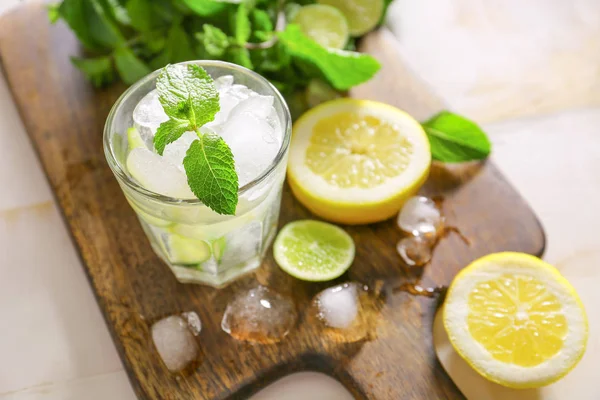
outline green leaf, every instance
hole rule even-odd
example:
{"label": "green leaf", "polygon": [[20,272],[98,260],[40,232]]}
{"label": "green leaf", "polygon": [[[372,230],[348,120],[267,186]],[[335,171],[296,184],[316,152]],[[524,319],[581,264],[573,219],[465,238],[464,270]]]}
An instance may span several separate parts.
{"label": "green leaf", "polygon": [[82,44],[87,48],[92,50],[107,49],[112,49],[124,42],[124,38],[116,26],[112,23],[96,0],[64,0],[60,5],[58,11],[60,15],[74,32]]}
{"label": "green leaf", "polygon": [[106,14],[109,16],[113,23],[117,23],[128,27],[131,23],[128,13],[126,9],[119,0],[98,0]]}
{"label": "green leaf", "polygon": [[195,13],[199,15],[204,17],[211,16],[220,12],[224,10],[226,6],[225,2],[214,1],[210,0],[183,0],[183,3],[188,7]]}
{"label": "green leaf", "polygon": [[176,63],[193,60],[196,58],[190,38],[188,35],[178,23],[174,23],[169,32],[166,44],[166,50],[168,53],[168,63]]}
{"label": "green leaf", "polygon": [[126,4],[126,8],[132,25],[135,29],[141,32],[150,32],[157,24],[157,14],[153,12],[150,2],[152,0],[129,0]]}
{"label": "green leaf", "polygon": [[125,83],[130,84],[134,83],[151,72],[150,68],[132,52],[132,50],[126,47],[119,47],[114,52],[115,64],[120,77]]}
{"label": "green leaf", "polygon": [[231,150],[222,138],[216,135],[208,133],[202,136],[199,140],[195,140],[190,146],[183,161],[189,185],[193,193],[208,207],[220,214],[235,215],[238,199],[238,179],[235,169],[233,156]]}
{"label": "green leaf", "polygon": [[252,25],[255,31],[270,32],[274,30],[273,23],[268,13],[261,9],[256,8],[252,10],[251,17],[252,15]]}
{"label": "green leaf", "polygon": [[162,155],[167,144],[171,143],[178,139],[187,131],[193,130],[190,126],[189,121],[176,119],[171,119],[162,123],[161,123],[157,130],[153,140],[154,147],[159,155]]}
{"label": "green leaf", "polygon": [[196,65],[190,64],[186,66],[179,66],[167,65],[160,73],[157,79],[156,85],[159,95],[159,99],[166,114],[172,118],[188,120],[193,130],[213,120],[219,109],[219,96],[212,79],[205,70]]}
{"label": "green leaf", "polygon": [[61,16],[59,11],[60,5],[60,3],[52,3],[47,5],[47,12],[48,18],[51,24],[52,24],[56,23]]}
{"label": "green leaf", "polygon": [[202,43],[206,52],[212,56],[219,57],[223,55],[227,49],[229,45],[229,40],[226,34],[220,29],[212,25],[208,24],[203,24],[203,34],[198,34],[197,37]]}
{"label": "green leaf", "polygon": [[333,87],[339,90],[346,90],[354,86],[369,80],[379,70],[380,66],[379,62],[370,55],[333,49],[326,49],[308,37],[303,33],[298,25],[289,24],[283,32],[278,33],[279,38],[291,55],[309,63],[318,68]]}
{"label": "green leaf", "polygon": [[232,62],[247,68],[253,70],[254,66],[251,59],[249,50],[245,48],[239,47],[232,47],[229,52],[230,58]]}
{"label": "green leaf", "polygon": [[233,24],[232,29],[234,33],[234,36],[238,44],[243,45],[247,43],[250,37],[251,33],[251,25],[249,17],[249,11],[248,7],[246,3],[241,3],[238,7],[234,15],[233,20]]}
{"label": "green leaf", "polygon": [[489,140],[486,135],[477,124],[463,117],[448,111],[443,111],[422,124],[430,142],[432,155],[433,159],[444,162],[450,163],[484,159],[491,153],[491,145]]}
{"label": "green leaf", "polygon": [[87,79],[96,87],[100,87],[112,82],[115,76],[115,73],[113,65],[109,56],[93,58],[87,58],[87,59],[71,57],[71,61],[79,70],[83,72]]}

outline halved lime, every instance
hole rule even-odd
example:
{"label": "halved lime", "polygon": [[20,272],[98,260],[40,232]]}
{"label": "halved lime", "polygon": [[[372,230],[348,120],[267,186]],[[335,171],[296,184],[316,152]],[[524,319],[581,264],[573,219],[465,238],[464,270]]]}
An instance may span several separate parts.
{"label": "halved lime", "polygon": [[299,279],[309,281],[327,281],[339,277],[349,268],[354,259],[355,253],[355,248],[353,240],[343,229],[328,223],[312,220],[300,220],[288,224],[279,232],[274,245],[274,257],[278,265],[287,273]]}
{"label": "halved lime", "polygon": [[347,21],[343,14],[337,8],[321,4],[315,4],[302,7],[298,10],[293,19],[292,23],[298,24],[306,35],[311,38],[324,47],[339,49],[344,48],[349,36],[349,30]]}
{"label": "halved lime", "polygon": [[130,151],[134,149],[135,148],[141,147],[146,148],[146,145],[139,132],[135,127],[132,127],[127,130],[128,144],[128,150]]}
{"label": "halved lime", "polygon": [[168,237],[169,259],[170,263],[188,265],[201,263],[207,260],[211,257],[211,249],[208,243],[204,241],[186,238],[175,234],[170,234]]}
{"label": "halved lime", "polygon": [[338,8],[345,17],[348,23],[350,34],[354,36],[361,36],[374,28],[380,20],[384,11],[384,0],[318,0],[318,3],[332,6]]}

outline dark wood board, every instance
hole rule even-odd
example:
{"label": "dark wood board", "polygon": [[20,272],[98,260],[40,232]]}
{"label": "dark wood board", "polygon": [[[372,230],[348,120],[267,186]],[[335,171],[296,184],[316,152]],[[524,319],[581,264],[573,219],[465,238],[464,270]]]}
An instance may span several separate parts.
{"label": "dark wood board", "polygon": [[[335,282],[354,280],[369,283],[383,278],[385,298],[375,340],[348,344],[331,342],[303,317],[312,296],[328,285],[306,283],[293,279],[277,269],[270,254],[259,271],[220,291],[205,286],[180,284],[154,254],[105,161],[102,149],[102,128],[109,109],[124,88],[121,84],[99,91],[92,88],[69,62],[69,56],[81,53],[76,40],[64,25],[49,26],[43,4],[24,4],[0,20],[0,53],[3,69],[22,118],[72,234],[98,302],[135,391],[140,399],[207,399],[244,398],[283,375],[302,370],[321,371],[338,379],[359,399],[458,399],[463,398],[436,360],[432,346],[431,329],[436,300],[392,292],[392,288],[421,274],[423,285],[447,285],[459,269],[473,259],[491,252],[510,250],[542,255],[545,242],[544,234],[533,212],[490,162],[451,168],[435,164],[424,192],[446,197],[443,207],[451,225],[455,225],[472,241],[469,247],[453,234],[439,243],[431,263],[423,271],[403,268],[394,246],[401,236],[393,220],[369,226],[346,228],[357,244],[357,258],[349,272]],[[279,344],[251,345],[236,341],[221,331],[220,322],[226,303],[235,290],[256,281],[293,296],[301,316],[295,330]],[[421,119],[444,106],[400,60],[387,32],[372,33],[361,45],[380,59],[385,67],[373,81],[353,91],[354,96],[378,99],[402,107]],[[203,354],[196,369],[188,374],[170,374],[154,350],[149,333],[150,323],[163,316],[189,310],[198,312],[204,327],[199,339]],[[312,217],[285,188],[280,226],[292,220]]]}

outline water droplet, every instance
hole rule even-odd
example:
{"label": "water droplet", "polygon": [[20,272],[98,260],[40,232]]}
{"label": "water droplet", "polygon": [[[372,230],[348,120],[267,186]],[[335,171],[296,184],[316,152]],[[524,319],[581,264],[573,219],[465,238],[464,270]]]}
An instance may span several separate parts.
{"label": "water droplet", "polygon": [[399,255],[406,264],[410,266],[422,266],[426,264],[431,260],[433,243],[425,237],[419,236],[412,236],[401,239],[397,244],[396,248]]}

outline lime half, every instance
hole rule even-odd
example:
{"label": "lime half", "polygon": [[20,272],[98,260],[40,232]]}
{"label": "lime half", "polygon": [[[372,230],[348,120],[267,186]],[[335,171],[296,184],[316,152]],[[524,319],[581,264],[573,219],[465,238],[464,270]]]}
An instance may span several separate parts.
{"label": "lime half", "polygon": [[350,34],[354,36],[360,36],[372,30],[377,25],[381,18],[384,11],[384,0],[318,0],[318,3],[335,7],[340,10],[347,20]]}
{"label": "lime half", "polygon": [[274,257],[279,266],[287,273],[299,279],[309,281],[327,281],[339,277],[349,268],[354,259],[355,253],[355,248],[353,240],[343,229],[328,223],[311,220],[300,220],[288,224],[279,232],[274,245]]}
{"label": "lime half", "polygon": [[309,37],[324,47],[339,49],[344,48],[349,36],[349,28],[345,16],[336,8],[331,6],[319,4],[314,4],[302,7],[297,11],[292,22],[299,25],[304,33]]}

